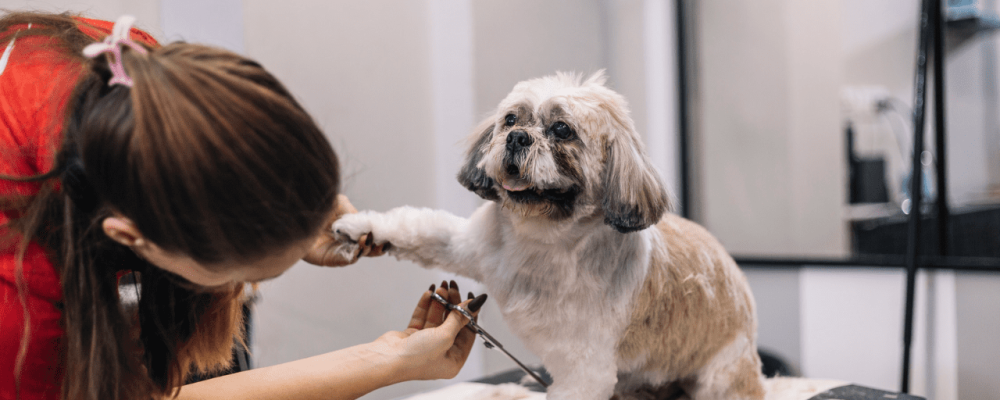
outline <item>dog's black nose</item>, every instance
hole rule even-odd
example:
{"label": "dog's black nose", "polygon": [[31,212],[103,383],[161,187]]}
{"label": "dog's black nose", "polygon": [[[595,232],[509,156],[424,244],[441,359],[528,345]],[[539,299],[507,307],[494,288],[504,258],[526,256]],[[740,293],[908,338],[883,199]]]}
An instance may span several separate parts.
{"label": "dog's black nose", "polygon": [[529,146],[533,143],[533,139],[525,131],[521,130],[511,131],[507,136],[506,141],[506,147],[508,151],[514,152]]}

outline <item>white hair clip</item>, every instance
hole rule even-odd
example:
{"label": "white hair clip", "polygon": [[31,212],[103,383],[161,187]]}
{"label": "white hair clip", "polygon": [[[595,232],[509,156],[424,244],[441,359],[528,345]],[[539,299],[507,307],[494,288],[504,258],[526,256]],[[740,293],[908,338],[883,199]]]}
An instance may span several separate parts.
{"label": "white hair clip", "polygon": [[122,59],[122,44],[141,54],[148,54],[145,48],[131,40],[130,35],[132,26],[136,19],[135,17],[128,15],[123,15],[115,23],[111,34],[101,42],[90,44],[83,49],[83,54],[90,59],[104,53],[111,53],[113,58],[109,63],[113,76],[109,81],[108,85],[122,84],[129,87],[133,87],[133,81],[125,72]]}

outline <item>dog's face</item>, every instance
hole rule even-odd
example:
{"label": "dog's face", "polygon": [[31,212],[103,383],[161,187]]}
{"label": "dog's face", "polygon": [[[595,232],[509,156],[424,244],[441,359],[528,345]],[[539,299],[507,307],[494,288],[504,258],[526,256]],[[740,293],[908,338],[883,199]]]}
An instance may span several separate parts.
{"label": "dog's face", "polygon": [[667,195],[657,173],[648,161],[644,148],[629,116],[625,99],[604,86],[604,75],[600,72],[582,82],[578,76],[563,74],[520,82],[500,104],[495,114],[484,122],[473,136],[473,143],[458,178],[465,187],[486,199],[497,201],[520,216],[548,218],[555,221],[576,220],[603,212],[605,222],[621,232],[629,232],[643,229],[657,222],[669,206]]}

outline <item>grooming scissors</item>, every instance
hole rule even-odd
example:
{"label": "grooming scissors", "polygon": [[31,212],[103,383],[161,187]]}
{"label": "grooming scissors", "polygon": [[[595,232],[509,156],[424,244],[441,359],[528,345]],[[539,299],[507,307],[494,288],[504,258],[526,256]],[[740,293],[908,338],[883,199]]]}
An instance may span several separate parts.
{"label": "grooming scissors", "polygon": [[546,388],[550,385],[537,374],[504,349],[502,345],[493,337],[479,326],[475,321],[471,314],[466,310],[456,305],[449,302],[437,293],[432,292],[432,298],[443,305],[446,309],[457,311],[470,321],[465,326],[482,338],[485,346],[490,349],[495,349],[500,351],[513,361],[525,372]]}

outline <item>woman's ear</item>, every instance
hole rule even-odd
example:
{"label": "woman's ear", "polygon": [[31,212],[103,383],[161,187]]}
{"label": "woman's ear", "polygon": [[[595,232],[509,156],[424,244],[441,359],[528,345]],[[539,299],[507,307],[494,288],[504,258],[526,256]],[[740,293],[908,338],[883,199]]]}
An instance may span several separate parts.
{"label": "woman's ear", "polygon": [[130,219],[116,213],[115,215],[104,219],[102,223],[102,227],[106,235],[113,240],[125,246],[130,247],[142,246],[146,243],[142,234],[138,230]]}

